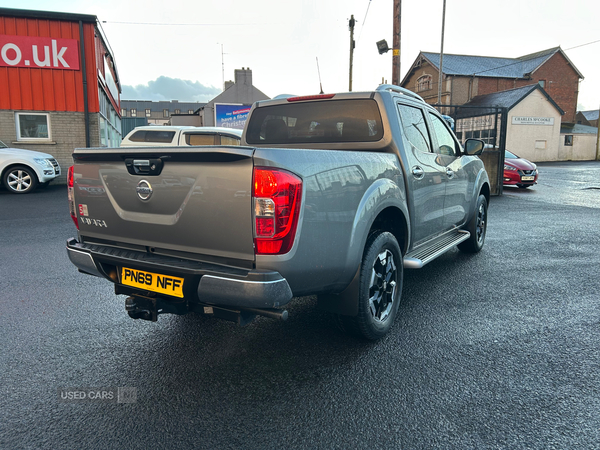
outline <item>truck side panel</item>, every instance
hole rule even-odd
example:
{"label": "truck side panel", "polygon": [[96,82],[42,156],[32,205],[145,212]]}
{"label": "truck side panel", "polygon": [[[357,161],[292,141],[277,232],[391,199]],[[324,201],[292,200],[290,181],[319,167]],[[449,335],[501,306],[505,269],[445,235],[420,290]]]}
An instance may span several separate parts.
{"label": "truck side panel", "polygon": [[256,255],[256,269],[277,270],[287,279],[295,295],[322,292],[340,292],[350,283],[360,262],[368,231],[378,212],[389,206],[405,211],[405,195],[401,169],[396,155],[388,153],[324,150],[257,148],[255,154],[255,165],[280,167],[298,174],[303,180],[303,194],[302,209],[295,243],[289,254],[278,256]]}

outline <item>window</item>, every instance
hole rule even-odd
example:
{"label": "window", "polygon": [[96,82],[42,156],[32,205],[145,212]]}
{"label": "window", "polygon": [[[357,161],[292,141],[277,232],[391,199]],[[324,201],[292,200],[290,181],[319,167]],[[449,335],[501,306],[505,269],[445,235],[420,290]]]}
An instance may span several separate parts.
{"label": "window", "polygon": [[50,129],[50,124],[49,115],[45,113],[16,113],[17,140],[51,140]]}
{"label": "window", "polygon": [[147,117],[151,117],[151,109],[145,109],[145,116]]}
{"label": "window", "polygon": [[121,115],[122,117],[126,117],[127,114],[127,110],[124,108],[122,108],[121,111]]}
{"label": "window", "polygon": [[344,142],[376,142],[383,138],[383,127],[378,105],[373,99],[348,99],[346,100],[332,100],[313,102],[290,103],[257,108],[247,124],[247,139],[249,144],[339,143]]}
{"label": "window", "polygon": [[[104,90],[99,85],[98,90],[98,94],[100,110],[99,125],[99,142],[100,146],[118,147],[120,144],[122,136],[121,120]],[[123,116],[126,116],[126,109],[122,109],[123,113]]]}
{"label": "window", "polygon": [[130,111],[131,117],[136,117],[137,115],[137,109],[133,108],[131,108]]}
{"label": "window", "polygon": [[215,145],[215,135],[209,134],[186,134],[186,144],[196,146],[203,145]]}
{"label": "window", "polygon": [[168,109],[164,109],[163,112],[163,117],[169,117],[169,111]]}
{"label": "window", "polygon": [[564,145],[567,146],[573,146],[573,135],[565,135]]}
{"label": "window", "polygon": [[188,114],[194,114],[194,110],[190,110],[192,109],[188,110]]}
{"label": "window", "polygon": [[[451,133],[444,123],[444,121],[432,113],[428,113],[433,124],[434,133],[437,138],[437,143],[438,147],[434,149],[434,153],[450,156],[455,156],[456,154],[457,144]],[[476,131],[477,137],[479,137],[479,131]]]}
{"label": "window", "polygon": [[427,90],[431,90],[432,88],[432,79],[431,75],[423,75],[417,79],[417,92],[425,91]]}
{"label": "window", "polygon": [[180,114],[180,109],[175,109],[174,114]]}
{"label": "window", "polygon": [[238,146],[240,145],[240,138],[236,137],[227,136],[221,135],[221,145],[225,145]]}
{"label": "window", "polygon": [[405,105],[398,105],[404,133],[403,134],[413,148],[422,152],[428,153],[431,151],[431,147],[429,135],[425,122],[425,118],[422,111],[418,108]]}
{"label": "window", "polygon": [[175,135],[174,131],[143,130],[142,130],[138,130],[129,139],[130,141],[135,142],[144,142],[167,143],[171,143]]}

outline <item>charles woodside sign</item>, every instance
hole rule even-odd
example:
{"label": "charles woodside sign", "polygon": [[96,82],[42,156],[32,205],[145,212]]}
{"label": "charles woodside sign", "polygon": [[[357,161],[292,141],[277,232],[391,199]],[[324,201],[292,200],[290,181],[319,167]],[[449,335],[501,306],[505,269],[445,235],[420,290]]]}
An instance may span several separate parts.
{"label": "charles woodside sign", "polygon": [[554,117],[542,117],[520,116],[512,116],[512,124],[515,125],[550,125],[548,126],[554,125]]}

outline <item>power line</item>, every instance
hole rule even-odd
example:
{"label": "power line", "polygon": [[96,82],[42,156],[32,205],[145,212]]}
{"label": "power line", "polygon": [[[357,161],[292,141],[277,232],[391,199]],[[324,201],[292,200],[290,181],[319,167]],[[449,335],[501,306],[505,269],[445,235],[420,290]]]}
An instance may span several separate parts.
{"label": "power line", "polygon": [[570,50],[581,47],[589,45],[600,42],[600,40],[595,40],[597,41],[594,41],[583,44],[573,47],[564,50]]}
{"label": "power line", "polygon": [[358,38],[357,43],[360,42],[361,37],[364,29],[364,25],[365,25],[369,10],[371,2],[371,0],[369,0],[368,6],[366,11],[365,16],[361,25],[361,30]]}
{"label": "power line", "polygon": [[136,22],[130,22],[108,21],[102,21],[102,23],[107,24],[115,24],[138,25],[163,26],[230,26],[253,25],[262,25],[255,23],[196,23],[158,23]]}

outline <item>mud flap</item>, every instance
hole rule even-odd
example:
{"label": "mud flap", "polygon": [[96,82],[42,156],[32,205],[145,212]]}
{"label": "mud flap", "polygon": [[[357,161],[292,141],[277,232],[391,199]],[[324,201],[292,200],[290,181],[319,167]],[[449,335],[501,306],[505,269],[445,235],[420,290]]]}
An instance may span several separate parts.
{"label": "mud flap", "polygon": [[360,276],[360,267],[359,267],[352,281],[345,290],[338,294],[321,294],[317,296],[317,305],[319,309],[337,314],[349,316],[356,316],[358,312],[359,282]]}

